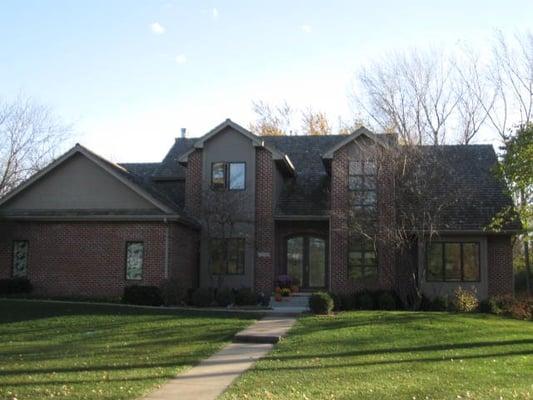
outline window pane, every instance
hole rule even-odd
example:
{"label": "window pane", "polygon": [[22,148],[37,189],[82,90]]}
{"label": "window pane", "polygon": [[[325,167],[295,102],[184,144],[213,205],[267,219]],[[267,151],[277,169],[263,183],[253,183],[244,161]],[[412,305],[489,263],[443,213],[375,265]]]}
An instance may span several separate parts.
{"label": "window pane", "polygon": [[480,279],[479,273],[480,269],[479,254],[479,243],[463,243],[463,281],[479,281]]}
{"label": "window pane", "polygon": [[298,279],[300,283],[303,283],[303,237],[295,237],[287,240],[287,274],[292,277]]}
{"label": "window pane", "polygon": [[371,252],[365,252],[364,255],[364,262],[365,266],[373,266],[377,264],[376,261],[376,253],[373,251],[369,251]]}
{"label": "window pane", "polygon": [[228,247],[228,265],[227,274],[244,274],[244,252],[245,239],[236,238],[234,239],[227,239]]}
{"label": "window pane", "polygon": [[427,280],[443,280],[442,267],[443,260],[442,255],[443,248],[442,243],[431,243],[428,248],[427,271]]}
{"label": "window pane", "polygon": [[363,268],[359,266],[351,266],[353,267],[349,267],[349,278],[354,279],[359,279],[363,277]]}
{"label": "window pane", "polygon": [[245,189],[245,163],[229,163],[229,190],[241,190]]}
{"label": "window pane", "polygon": [[314,287],[325,287],[325,256],[326,258],[325,248],[326,248],[324,239],[319,238],[315,238],[311,237],[309,240],[309,286]]}
{"label": "window pane", "polygon": [[363,253],[359,251],[351,251],[349,254],[349,265],[352,266],[359,266],[363,264]]}
{"label": "window pane", "polygon": [[138,280],[142,279],[143,260],[144,246],[142,242],[131,242],[127,244],[127,261],[126,278],[130,280]]}
{"label": "window pane", "polygon": [[363,182],[363,177],[361,176],[350,176],[349,179],[349,189],[352,190],[359,190],[362,188]]}
{"label": "window pane", "polygon": [[377,267],[373,266],[375,267],[364,267],[363,270],[363,276],[366,278],[372,278],[377,276]]}
{"label": "window pane", "polygon": [[376,186],[376,181],[375,176],[365,176],[364,182],[363,189],[371,190],[375,190]]}
{"label": "window pane", "polygon": [[12,266],[13,270],[12,272],[14,277],[22,277],[27,275],[28,253],[28,241],[13,241],[13,264]]}
{"label": "window pane", "polygon": [[225,256],[224,258],[225,250],[225,244],[224,240],[220,239],[210,239],[209,242],[209,259],[210,267],[212,274],[226,274],[225,261]]}
{"label": "window pane", "polygon": [[445,255],[445,281],[461,281],[461,260],[460,243],[444,243]]}
{"label": "window pane", "polygon": [[376,165],[374,161],[366,161],[364,164],[364,174],[367,175],[374,175],[376,171]]}
{"label": "window pane", "polygon": [[349,175],[362,175],[363,173],[362,162],[358,161],[351,161],[349,164]]}
{"label": "window pane", "polygon": [[225,164],[221,162],[217,162],[212,164],[212,187],[217,189],[221,189],[225,188]]}

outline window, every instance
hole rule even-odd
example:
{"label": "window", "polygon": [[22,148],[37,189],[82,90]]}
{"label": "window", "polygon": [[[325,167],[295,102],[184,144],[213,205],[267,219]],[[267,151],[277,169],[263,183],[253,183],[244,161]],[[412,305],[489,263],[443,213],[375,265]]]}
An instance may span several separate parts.
{"label": "window", "polygon": [[143,242],[127,242],[126,247],[126,280],[141,280],[142,278],[143,267],[144,251],[144,246]]}
{"label": "window", "polygon": [[245,238],[230,238],[220,239],[209,239],[209,259],[211,271],[215,275],[237,275],[244,274],[244,264],[245,242]]}
{"label": "window", "polygon": [[376,206],[376,166],[374,161],[351,161],[349,164],[349,190],[352,191],[352,205],[357,209],[369,208],[373,210]]}
{"label": "window", "polygon": [[480,280],[480,256],[479,243],[471,242],[433,242],[427,245],[426,276],[426,281],[473,282]]}
{"label": "window", "polygon": [[229,190],[245,190],[245,163],[240,162],[238,163],[229,163]]}
{"label": "window", "polygon": [[212,178],[211,182],[213,190],[214,189],[222,190],[224,189],[226,184],[225,173],[225,163],[221,162],[217,162],[212,164]]}
{"label": "window", "polygon": [[25,240],[18,240],[13,242],[13,252],[12,269],[12,273],[13,277],[24,277],[27,275],[28,259],[28,254],[29,242]]}
{"label": "window", "polygon": [[350,240],[350,244],[348,258],[348,269],[349,277],[353,279],[369,278],[373,278],[377,277],[377,256],[374,244],[371,240],[363,237],[355,237]]}
{"label": "window", "polygon": [[246,166],[245,162],[214,162],[212,165],[211,185],[214,190],[245,190]]}

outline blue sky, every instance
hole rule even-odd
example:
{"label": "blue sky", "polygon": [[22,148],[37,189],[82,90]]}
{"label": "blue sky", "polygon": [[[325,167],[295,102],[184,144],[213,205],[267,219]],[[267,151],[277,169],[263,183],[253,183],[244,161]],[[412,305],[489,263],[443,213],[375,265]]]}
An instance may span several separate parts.
{"label": "blue sky", "polygon": [[354,74],[359,66],[389,51],[406,49],[416,46],[456,46],[466,41],[483,52],[496,28],[511,33],[531,28],[533,23],[533,1],[449,0],[445,2],[429,1],[196,1],[59,1],[1,0],[0,12],[0,97],[12,98],[21,92],[51,106],[62,119],[75,125],[76,140],[95,151],[116,161],[155,161],[161,159],[183,126],[191,136],[199,136],[228,117],[245,126],[253,119],[250,100],[258,98],[275,103],[285,99],[296,107],[312,106],[327,113],[331,119],[350,116],[350,105],[347,98]]}

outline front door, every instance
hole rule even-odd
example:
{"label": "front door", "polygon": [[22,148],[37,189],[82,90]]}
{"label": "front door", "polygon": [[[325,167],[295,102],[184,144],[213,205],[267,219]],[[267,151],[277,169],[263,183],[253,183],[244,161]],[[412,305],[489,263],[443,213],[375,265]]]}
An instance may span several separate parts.
{"label": "front door", "polygon": [[321,237],[309,235],[304,235],[300,236],[292,236],[286,240],[286,270],[288,275],[299,280],[302,289],[317,289],[326,287],[326,240]]}

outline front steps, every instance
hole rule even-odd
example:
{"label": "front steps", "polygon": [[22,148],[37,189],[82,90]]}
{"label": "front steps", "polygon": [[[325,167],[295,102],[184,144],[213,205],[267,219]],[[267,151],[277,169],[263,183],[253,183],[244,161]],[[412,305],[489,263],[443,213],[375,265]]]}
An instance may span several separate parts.
{"label": "front steps", "polygon": [[281,302],[276,301],[274,296],[271,297],[270,306],[272,308],[272,312],[275,313],[297,314],[307,312],[309,311],[309,298],[312,293],[296,293],[288,297],[283,297]]}

